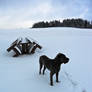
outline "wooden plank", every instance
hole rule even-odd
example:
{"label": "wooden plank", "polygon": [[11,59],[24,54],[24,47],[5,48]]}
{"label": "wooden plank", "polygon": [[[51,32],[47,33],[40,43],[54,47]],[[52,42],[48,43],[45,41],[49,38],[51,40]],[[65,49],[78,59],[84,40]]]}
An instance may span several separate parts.
{"label": "wooden plank", "polygon": [[17,44],[14,44],[10,46],[7,50],[8,52],[12,50],[16,45]]}
{"label": "wooden plank", "polygon": [[15,55],[12,57],[16,57],[20,55],[19,51],[15,48],[11,49],[15,52]]}

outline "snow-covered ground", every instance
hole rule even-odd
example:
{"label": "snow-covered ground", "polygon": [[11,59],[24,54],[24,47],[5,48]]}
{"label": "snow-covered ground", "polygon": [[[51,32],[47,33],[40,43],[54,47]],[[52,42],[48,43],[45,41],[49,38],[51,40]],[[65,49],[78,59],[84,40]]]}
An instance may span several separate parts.
{"label": "snow-covered ground", "polygon": [[[92,83],[92,30],[90,29],[86,29],[66,28],[50,28],[40,29],[36,28],[38,29],[30,29],[10,30],[0,30],[0,92],[92,92],[92,87],[91,89]],[[66,56],[70,58],[70,59],[69,63],[66,64],[61,66],[61,69],[59,77],[60,83],[56,83],[55,80],[55,75],[54,78],[54,86],[50,86],[49,83],[49,73],[48,69],[43,77],[43,75],[39,75],[39,57],[44,54],[50,57],[50,58],[54,58],[58,52],[64,53]],[[39,42],[39,44],[43,46],[43,48],[44,49],[40,50],[37,49],[36,53],[32,55],[25,55],[15,58],[12,57],[13,53],[14,52],[9,52],[9,54],[6,50],[13,41],[19,37],[29,37],[33,38]]]}

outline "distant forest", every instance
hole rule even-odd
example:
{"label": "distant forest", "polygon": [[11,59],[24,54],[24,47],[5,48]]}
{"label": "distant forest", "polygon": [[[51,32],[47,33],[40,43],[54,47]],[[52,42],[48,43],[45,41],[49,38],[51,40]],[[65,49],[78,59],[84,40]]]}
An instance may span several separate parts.
{"label": "distant forest", "polygon": [[43,22],[45,21],[38,22],[33,24],[32,28],[41,28],[54,27],[70,27],[83,28],[92,28],[92,20],[91,22],[89,21],[78,18],[79,19],[64,19],[61,23],[60,20],[56,20],[48,22],[49,21]]}

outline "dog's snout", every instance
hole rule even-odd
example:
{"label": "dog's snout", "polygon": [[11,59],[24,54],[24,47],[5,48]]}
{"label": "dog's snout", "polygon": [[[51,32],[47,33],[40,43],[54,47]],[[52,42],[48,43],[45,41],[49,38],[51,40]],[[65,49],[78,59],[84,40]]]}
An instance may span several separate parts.
{"label": "dog's snout", "polygon": [[66,58],[65,63],[68,63],[69,62],[69,58]]}
{"label": "dog's snout", "polygon": [[69,58],[67,58],[67,61],[69,61]]}

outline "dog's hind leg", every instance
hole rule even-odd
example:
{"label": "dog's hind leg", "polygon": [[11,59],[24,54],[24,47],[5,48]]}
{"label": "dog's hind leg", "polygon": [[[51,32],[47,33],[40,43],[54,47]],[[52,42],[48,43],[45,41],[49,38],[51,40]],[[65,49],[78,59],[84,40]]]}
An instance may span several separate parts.
{"label": "dog's hind leg", "polygon": [[46,68],[44,65],[43,74],[44,75]]}
{"label": "dog's hind leg", "polygon": [[40,61],[39,66],[40,64],[39,73],[40,74],[41,74],[41,70],[43,66],[43,65]]}

